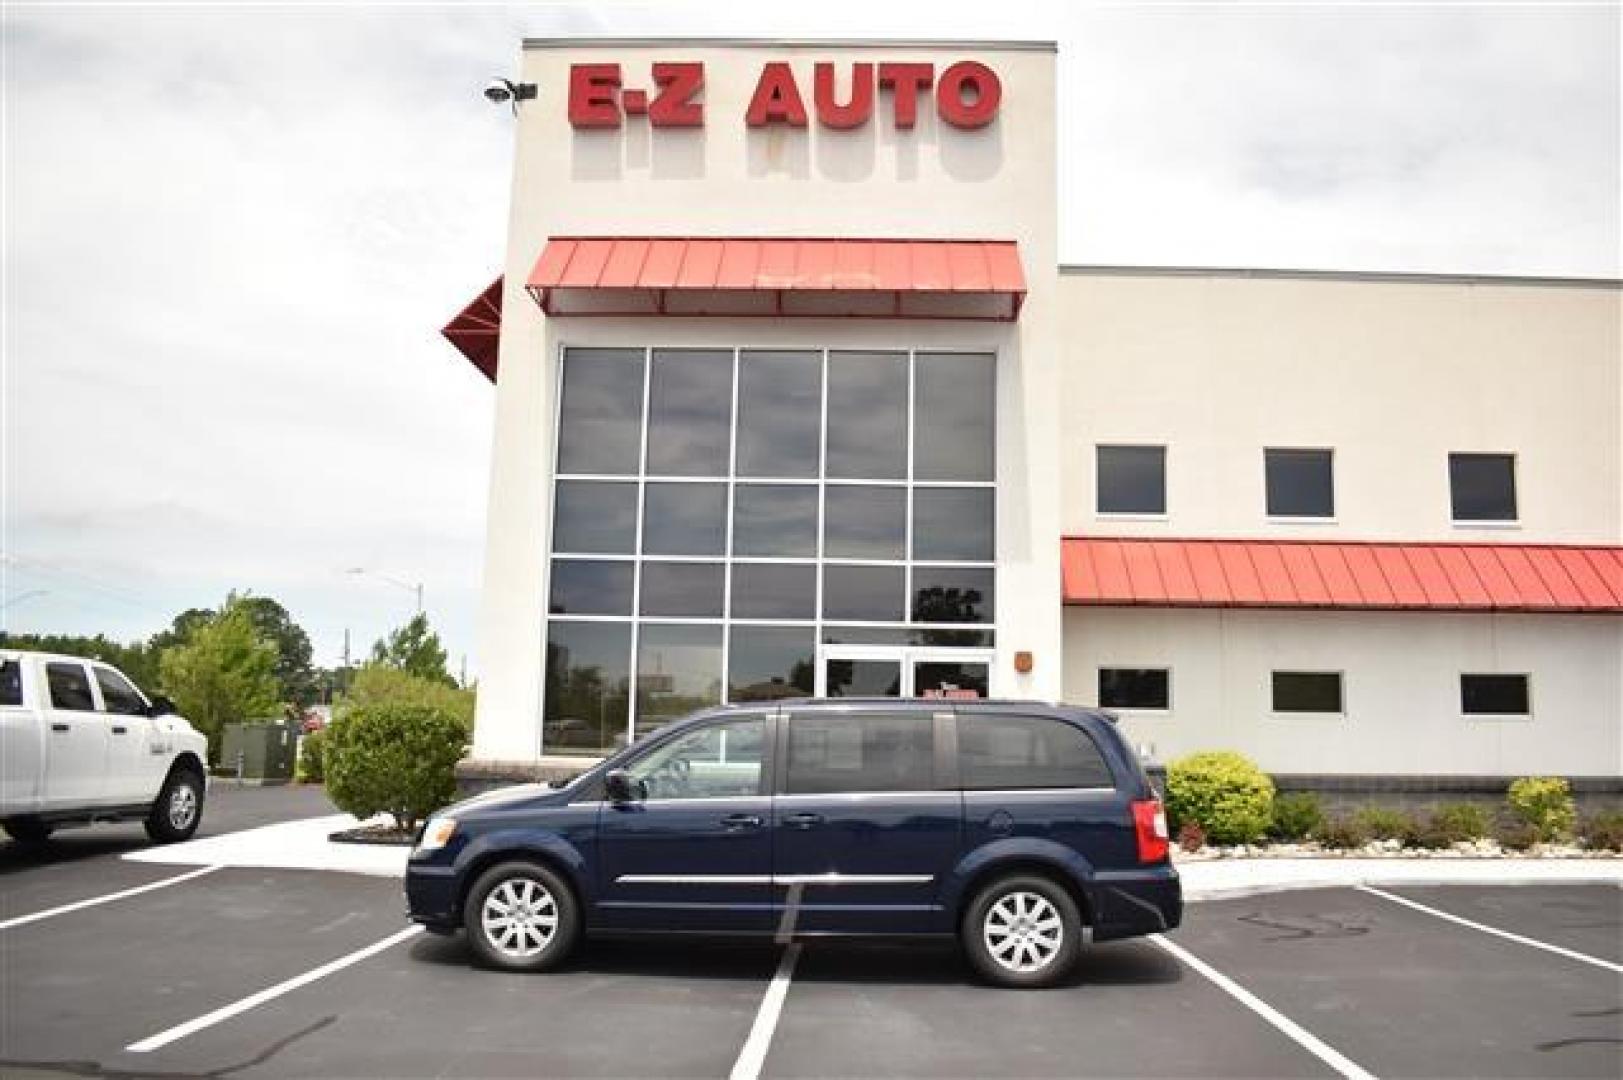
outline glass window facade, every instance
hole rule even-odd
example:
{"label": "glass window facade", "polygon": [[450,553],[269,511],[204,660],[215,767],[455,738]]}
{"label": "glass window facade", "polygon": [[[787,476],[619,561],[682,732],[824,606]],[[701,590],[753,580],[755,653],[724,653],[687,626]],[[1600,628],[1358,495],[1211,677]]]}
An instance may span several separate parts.
{"label": "glass window facade", "polygon": [[[718,349],[591,349],[565,349],[561,371],[550,563],[543,746],[548,753],[600,754],[693,709],[723,702],[772,700],[814,693],[818,642],[877,641],[985,648],[993,643],[996,531],[996,360],[991,353]],[[884,673],[830,671],[830,690],[851,692]]]}

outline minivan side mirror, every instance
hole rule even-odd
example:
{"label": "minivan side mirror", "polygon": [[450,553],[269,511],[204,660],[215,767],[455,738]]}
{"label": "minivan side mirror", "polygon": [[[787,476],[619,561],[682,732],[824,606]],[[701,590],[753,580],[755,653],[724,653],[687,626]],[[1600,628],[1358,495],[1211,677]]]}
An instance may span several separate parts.
{"label": "minivan side mirror", "polygon": [[609,770],[604,779],[605,796],[614,804],[627,804],[645,800],[647,793],[646,782],[635,778],[625,769]]}
{"label": "minivan side mirror", "polygon": [[153,718],[177,714],[177,709],[174,703],[168,698],[160,695],[152,698],[149,704],[147,715]]}

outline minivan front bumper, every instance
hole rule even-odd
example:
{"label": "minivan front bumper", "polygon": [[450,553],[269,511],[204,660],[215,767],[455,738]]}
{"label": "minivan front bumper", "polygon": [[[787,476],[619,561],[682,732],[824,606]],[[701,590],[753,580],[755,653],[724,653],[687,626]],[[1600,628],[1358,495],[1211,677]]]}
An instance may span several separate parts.
{"label": "minivan front bumper", "polygon": [[1169,864],[1129,871],[1099,872],[1092,881],[1092,900],[1094,908],[1093,940],[1105,941],[1162,932],[1176,928],[1181,922],[1183,907],[1181,884],[1177,871]]}
{"label": "minivan front bumper", "polygon": [[414,922],[421,923],[432,929],[454,928],[458,920],[457,904],[460,888],[460,878],[453,865],[432,865],[413,860],[408,862],[404,885],[408,915]]}

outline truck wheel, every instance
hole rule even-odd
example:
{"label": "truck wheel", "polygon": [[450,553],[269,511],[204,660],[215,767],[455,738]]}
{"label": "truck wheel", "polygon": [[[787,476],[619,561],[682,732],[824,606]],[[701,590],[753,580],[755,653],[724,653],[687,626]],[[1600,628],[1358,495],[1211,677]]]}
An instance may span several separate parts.
{"label": "truck wheel", "polygon": [[181,768],[172,770],[150,811],[145,823],[146,833],[155,843],[172,843],[187,840],[195,833],[201,822],[204,795],[202,778],[189,769]]}
{"label": "truck wheel", "polygon": [[566,958],[579,935],[581,921],[577,904],[569,887],[552,871],[535,863],[514,861],[497,865],[484,872],[470,889],[464,908],[464,923],[470,944],[478,960],[486,966],[521,972],[539,972],[556,966]]}
{"label": "truck wheel", "polygon": [[1038,876],[1010,876],[993,882],[981,891],[967,907],[960,930],[963,948],[976,972],[992,984],[1014,988],[1036,988],[1052,985],[1072,969],[1080,953],[1083,921],[1070,893],[1050,879]]}
{"label": "truck wheel", "polygon": [[32,819],[21,819],[4,822],[4,831],[18,844],[26,846],[40,846],[47,843],[53,831],[52,826],[41,821]]}

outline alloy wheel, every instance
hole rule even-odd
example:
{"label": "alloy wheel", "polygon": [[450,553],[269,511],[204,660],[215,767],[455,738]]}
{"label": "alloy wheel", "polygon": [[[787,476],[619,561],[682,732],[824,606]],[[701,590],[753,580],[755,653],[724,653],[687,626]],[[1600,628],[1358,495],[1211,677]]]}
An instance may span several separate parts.
{"label": "alloy wheel", "polygon": [[500,882],[486,897],[480,910],[481,925],[491,946],[504,955],[516,959],[529,959],[544,950],[554,937],[559,923],[559,912],[554,898],[542,883],[532,878],[514,877]]}
{"label": "alloy wheel", "polygon": [[1060,952],[1065,937],[1060,913],[1048,899],[1034,892],[1016,891],[1003,896],[988,910],[983,923],[983,939],[989,954],[998,965],[1012,972],[1023,973],[1035,972],[1049,965]]}

